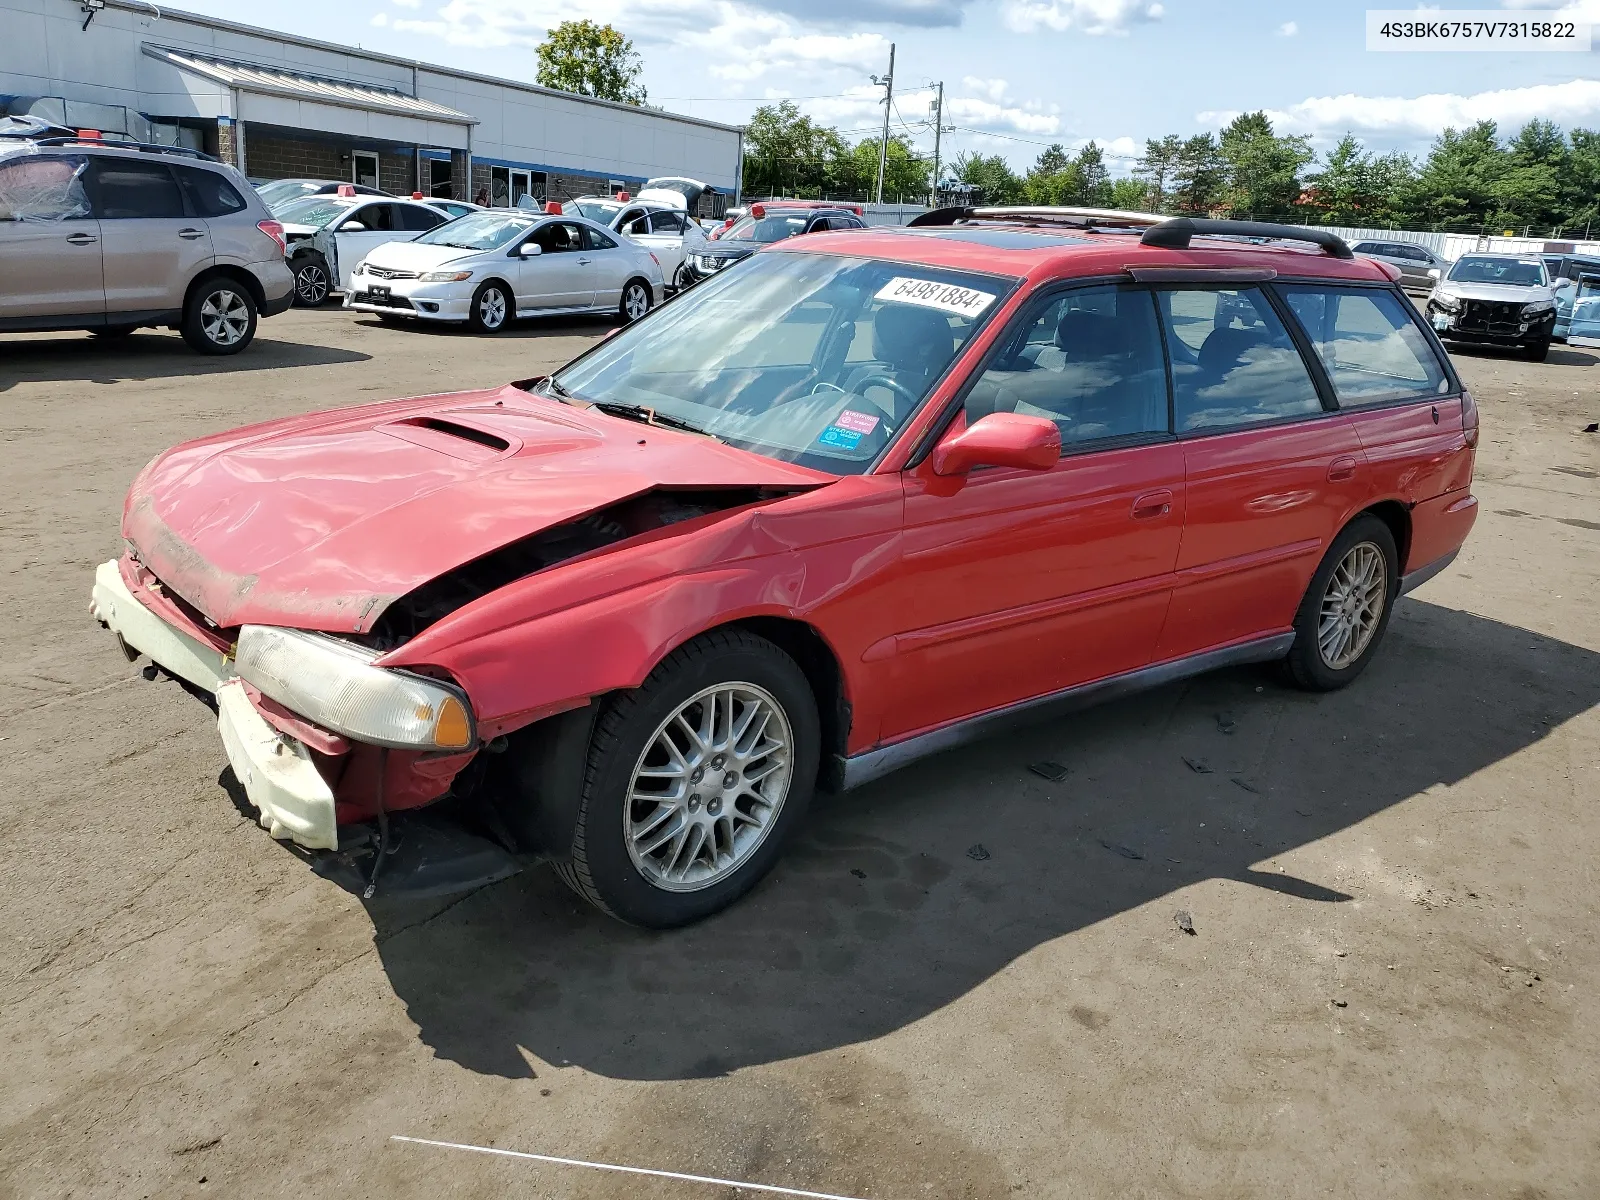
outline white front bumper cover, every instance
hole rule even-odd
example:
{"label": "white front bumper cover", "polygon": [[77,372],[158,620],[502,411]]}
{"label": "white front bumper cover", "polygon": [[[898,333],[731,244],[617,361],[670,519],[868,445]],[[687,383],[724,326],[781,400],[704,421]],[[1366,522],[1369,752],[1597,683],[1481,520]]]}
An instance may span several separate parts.
{"label": "white front bumper cover", "polygon": [[[364,273],[352,277],[351,285],[345,292],[344,307],[355,311],[428,320],[453,321],[467,321],[470,311],[472,294],[481,281],[477,277],[461,282],[427,283],[416,280],[379,280]],[[409,301],[409,307],[378,304],[356,298],[368,293],[373,285],[389,287],[391,296]]]}
{"label": "white front bumper cover", "polygon": [[141,604],[124,583],[115,559],[97,567],[89,608],[93,616],[114,631],[126,645],[145,654],[167,671],[216,694],[219,730],[229,761],[252,804],[259,810],[259,822],[273,837],[313,849],[338,849],[334,794],[316,769],[304,744],[274,728],[257,712],[232,670],[232,663],[212,647],[175,628]]}

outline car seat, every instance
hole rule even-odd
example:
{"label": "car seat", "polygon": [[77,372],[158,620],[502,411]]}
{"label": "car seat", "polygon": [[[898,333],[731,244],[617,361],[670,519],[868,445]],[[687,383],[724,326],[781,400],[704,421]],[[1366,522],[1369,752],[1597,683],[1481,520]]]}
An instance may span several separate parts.
{"label": "car seat", "polygon": [[[873,317],[872,352],[876,362],[857,367],[851,374],[846,390],[859,392],[861,381],[877,374],[888,375],[914,395],[922,396],[954,353],[956,344],[954,334],[946,317],[935,310],[900,304],[885,304]],[[910,403],[897,393],[891,393],[888,403],[893,423],[897,427],[910,413]]]}

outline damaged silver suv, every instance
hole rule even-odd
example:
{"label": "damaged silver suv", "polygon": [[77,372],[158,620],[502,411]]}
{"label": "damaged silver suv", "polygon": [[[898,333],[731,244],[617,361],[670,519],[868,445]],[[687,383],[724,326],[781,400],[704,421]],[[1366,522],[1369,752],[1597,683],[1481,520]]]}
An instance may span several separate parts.
{"label": "damaged silver suv", "polygon": [[87,330],[101,337],[122,338],[141,327],[172,327],[196,352],[217,355],[237,354],[252,341],[259,317],[284,312],[293,297],[293,280],[285,260],[283,230],[236,170],[195,151],[173,147],[102,141],[88,136],[45,136],[14,121],[0,132],[0,323],[0,332]]}

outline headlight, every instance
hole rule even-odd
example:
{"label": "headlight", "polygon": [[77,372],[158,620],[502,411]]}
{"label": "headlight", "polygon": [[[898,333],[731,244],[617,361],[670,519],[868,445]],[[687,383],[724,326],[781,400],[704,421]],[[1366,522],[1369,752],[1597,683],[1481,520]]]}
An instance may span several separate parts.
{"label": "headlight", "polygon": [[1431,302],[1436,308],[1446,312],[1458,312],[1461,308],[1461,301],[1457,298],[1444,293],[1437,293],[1431,298]]}
{"label": "headlight", "polygon": [[364,259],[357,262],[352,269],[352,275],[358,275],[363,274],[366,266],[366,260]]}
{"label": "headlight", "polygon": [[1554,311],[1554,304],[1550,301],[1529,302],[1523,306],[1522,312],[1524,316],[1532,316]]}
{"label": "headlight", "polygon": [[407,672],[373,666],[377,653],[329,636],[277,627],[246,625],[241,630],[236,652],[237,674],[270,698],[311,721],[359,741],[394,748],[434,750],[465,750],[475,743],[473,720],[464,696],[452,686]]}
{"label": "headlight", "polygon": [[471,270],[459,270],[457,271],[438,271],[424,272],[418,277],[420,282],[428,283],[447,282],[458,282],[470,279],[472,275]]}

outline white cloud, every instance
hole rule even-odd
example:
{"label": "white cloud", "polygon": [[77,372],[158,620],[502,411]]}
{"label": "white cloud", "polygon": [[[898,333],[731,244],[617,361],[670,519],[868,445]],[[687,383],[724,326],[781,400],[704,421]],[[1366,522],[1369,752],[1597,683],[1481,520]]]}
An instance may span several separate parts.
{"label": "white cloud", "polygon": [[720,79],[743,81],[754,80],[775,71],[801,71],[809,74],[819,70],[847,71],[859,75],[874,67],[887,68],[889,41],[880,34],[863,32],[843,35],[786,32],[759,44],[746,46],[709,66],[709,74]]}
{"label": "white cloud", "polygon": [[1159,20],[1164,12],[1162,4],[1146,0],[1006,0],[1001,16],[1007,27],[1018,32],[1032,32],[1042,28],[1060,32],[1075,30],[1091,35],[1125,34],[1131,24]]}
{"label": "white cloud", "polygon": [[371,25],[379,28],[386,27],[389,23],[388,13],[380,11],[371,17],[370,22]]}
{"label": "white cloud", "polygon": [[416,9],[420,7],[421,0],[391,0],[391,2],[400,7],[411,9]]}
{"label": "white cloud", "polygon": [[1001,101],[1009,86],[1008,80],[996,78],[988,79],[973,76],[965,76],[962,81],[962,86],[969,90],[980,94],[990,101],[997,103]]}
{"label": "white cloud", "polygon": [[989,131],[1010,131],[1031,135],[1054,135],[1060,128],[1060,118],[1053,113],[1033,111],[1028,108],[998,103],[983,97],[947,97],[945,102],[946,120],[952,124]]}
{"label": "white cloud", "polygon": [[1548,0],[1503,0],[1504,7],[1511,9],[1534,9],[1549,13],[1552,18],[1559,17],[1564,19],[1594,23],[1600,23],[1600,0],[1579,0],[1575,3],[1565,5],[1553,4]]}
{"label": "white cloud", "polygon": [[1294,21],[1289,21],[1282,24],[1278,29],[1278,35],[1287,38],[1295,37],[1298,33],[1298,24]]}
{"label": "white cloud", "polygon": [[[1278,131],[1336,135],[1348,130],[1404,136],[1435,136],[1447,127],[1462,128],[1484,119],[1496,121],[1504,131],[1514,130],[1537,116],[1565,126],[1593,123],[1600,115],[1600,79],[1575,79],[1568,82],[1482,92],[1469,95],[1438,93],[1412,97],[1346,95],[1308,98],[1283,110],[1266,110]],[[1209,111],[1197,114],[1197,122],[1212,126],[1226,124],[1238,113]]]}

